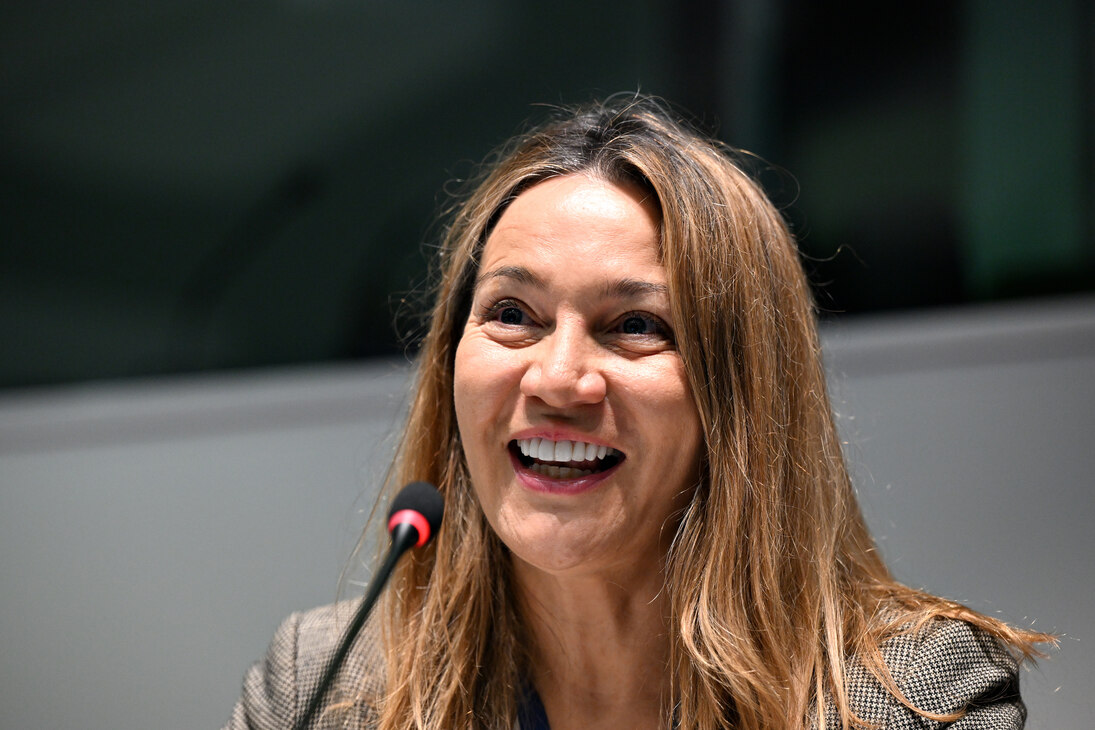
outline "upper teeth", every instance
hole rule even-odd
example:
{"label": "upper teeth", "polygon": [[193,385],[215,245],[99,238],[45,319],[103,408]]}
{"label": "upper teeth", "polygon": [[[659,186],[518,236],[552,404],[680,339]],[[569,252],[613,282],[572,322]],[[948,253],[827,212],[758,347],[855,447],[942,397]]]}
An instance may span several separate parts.
{"label": "upper teeth", "polygon": [[523,455],[542,461],[551,461],[556,462],[587,461],[604,458],[608,455],[614,455],[620,453],[611,447],[576,441],[555,441],[539,438],[521,439],[517,441],[520,450]]}

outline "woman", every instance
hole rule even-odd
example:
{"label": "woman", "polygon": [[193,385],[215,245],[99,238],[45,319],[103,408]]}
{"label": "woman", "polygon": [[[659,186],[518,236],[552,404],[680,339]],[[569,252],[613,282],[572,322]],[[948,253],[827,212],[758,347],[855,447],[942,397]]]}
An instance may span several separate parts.
{"label": "woman", "polygon": [[[408,421],[390,485],[423,479],[437,484],[446,499],[446,522],[433,545],[403,561],[388,589],[385,621],[372,623],[351,654],[334,702],[316,727],[443,728],[669,728],[922,727],[1021,728],[1025,712],[1017,692],[1016,658],[1029,659],[1048,636],[1026,632],[895,582],[877,554],[854,498],[830,410],[810,296],[791,235],[778,212],[725,148],[681,126],[654,100],[633,98],[567,114],[513,142],[453,215],[441,256],[442,275]],[[276,637],[266,664],[252,669],[231,727],[288,727],[300,713],[338,636],[338,611],[330,607],[290,619]]]}

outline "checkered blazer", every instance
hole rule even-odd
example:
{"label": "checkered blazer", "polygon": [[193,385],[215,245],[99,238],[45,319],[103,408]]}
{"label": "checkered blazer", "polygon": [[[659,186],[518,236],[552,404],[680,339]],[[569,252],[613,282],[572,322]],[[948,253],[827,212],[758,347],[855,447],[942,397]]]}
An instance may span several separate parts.
{"label": "checkered blazer", "polygon": [[[1023,728],[1026,712],[1019,695],[1016,662],[998,641],[959,621],[937,620],[919,633],[891,637],[882,646],[883,654],[899,688],[913,704],[932,713],[946,714],[967,706],[970,710],[956,723],[944,724],[926,719],[902,705],[863,668],[853,664],[846,679],[853,708],[860,718],[888,730],[919,730],[948,727],[958,730],[1007,730]],[[235,707],[225,730],[290,730],[300,718],[357,604],[343,603],[291,615],[277,631],[264,659],[251,667],[244,680],[242,696]],[[371,620],[362,632],[334,684],[327,703],[345,702],[346,709],[322,712],[308,727],[315,729],[374,728],[376,719],[368,698],[381,695],[384,685],[383,664],[376,622]],[[831,702],[826,707],[828,727],[839,727],[839,719]]]}

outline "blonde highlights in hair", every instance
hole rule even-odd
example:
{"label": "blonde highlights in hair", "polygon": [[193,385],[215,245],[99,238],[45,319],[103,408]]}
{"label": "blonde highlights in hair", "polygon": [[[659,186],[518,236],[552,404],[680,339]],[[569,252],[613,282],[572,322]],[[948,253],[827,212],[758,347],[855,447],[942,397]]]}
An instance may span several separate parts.
{"label": "blonde highlights in hair", "polygon": [[414,395],[389,487],[420,479],[436,483],[446,499],[446,521],[434,544],[400,564],[386,598],[386,694],[375,699],[381,728],[512,728],[525,680],[524,635],[510,581],[508,555],[482,514],[469,482],[453,407],[453,357],[467,314],[479,254],[494,223],[511,200],[538,181],[562,175],[585,174],[640,186],[656,198],[662,215],[661,258],[667,272],[678,346],[702,423],[705,445],[701,483],[683,513],[667,559],[665,584],[673,622],[670,713],[681,730],[733,727],[749,730],[804,727],[826,698],[834,704],[842,728],[857,724],[844,685],[846,656],[857,656],[900,699],[877,648],[884,637],[909,621],[949,615],[983,627],[1029,657],[1041,636],[1018,631],[959,606],[895,583],[877,553],[859,509],[845,466],[829,404],[811,296],[787,225],[732,151],[678,123],[662,105],[647,98],[634,98],[569,112],[513,142],[453,213],[441,248],[440,279],[430,325],[421,349]]}

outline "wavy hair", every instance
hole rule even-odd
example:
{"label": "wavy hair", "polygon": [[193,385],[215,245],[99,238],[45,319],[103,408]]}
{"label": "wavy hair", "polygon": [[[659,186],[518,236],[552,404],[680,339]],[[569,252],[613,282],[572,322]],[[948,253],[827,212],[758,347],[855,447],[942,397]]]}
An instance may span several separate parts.
{"label": "wavy hair", "polygon": [[665,584],[672,620],[669,707],[680,730],[732,726],[746,730],[802,728],[826,701],[833,703],[842,728],[859,724],[845,689],[846,657],[855,656],[906,705],[881,658],[880,642],[909,623],[946,615],[976,624],[1028,659],[1045,635],[1019,631],[949,601],[897,584],[880,558],[860,512],[842,455],[828,397],[811,296],[788,225],[748,173],[745,156],[692,130],[656,99],[630,96],[572,110],[558,110],[555,118],[508,144],[450,213],[440,254],[440,276],[427,334],[422,345],[409,416],[387,488],[420,478],[438,485],[446,500],[446,521],[433,545],[403,561],[388,592],[385,626],[386,690],[376,701],[380,728],[512,728],[527,665],[526,640],[512,586],[507,551],[491,530],[471,489],[453,408],[453,358],[468,312],[480,254],[495,221],[519,193],[548,178],[579,173],[640,187],[655,197],[661,212],[660,256],[667,273],[676,340],[702,424],[705,448],[700,483],[683,513],[667,558]]}

